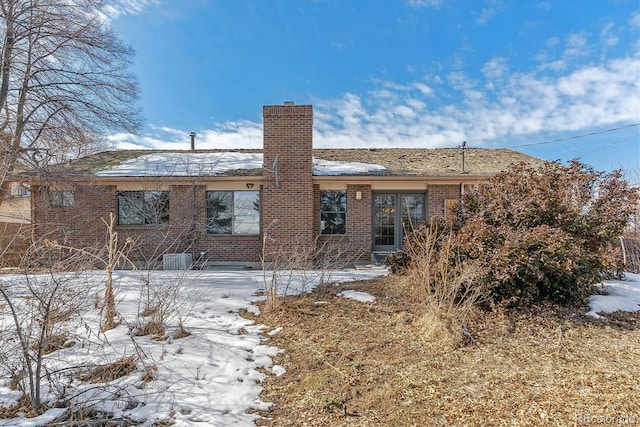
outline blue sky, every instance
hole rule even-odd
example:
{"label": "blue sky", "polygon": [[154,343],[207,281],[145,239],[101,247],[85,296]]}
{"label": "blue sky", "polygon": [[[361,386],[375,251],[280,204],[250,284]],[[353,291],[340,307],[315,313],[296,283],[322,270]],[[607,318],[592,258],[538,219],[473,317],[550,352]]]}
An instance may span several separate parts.
{"label": "blue sky", "polygon": [[136,51],[133,68],[142,86],[141,103],[146,122],[141,136],[114,135],[111,140],[119,147],[189,148],[189,131],[195,131],[197,148],[261,148],[262,106],[290,101],[314,105],[315,148],[388,147],[454,147],[466,140],[469,147],[509,147],[550,160],[579,158],[599,170],[623,168],[637,177],[640,173],[640,3],[636,0],[276,0],[121,0],[110,3],[111,24],[120,37]]}

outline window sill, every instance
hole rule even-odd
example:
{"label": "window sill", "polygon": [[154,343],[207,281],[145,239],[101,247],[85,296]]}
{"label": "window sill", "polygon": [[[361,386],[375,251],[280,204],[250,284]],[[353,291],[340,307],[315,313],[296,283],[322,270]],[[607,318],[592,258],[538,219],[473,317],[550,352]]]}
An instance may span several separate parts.
{"label": "window sill", "polygon": [[167,228],[170,226],[167,224],[160,224],[158,225],[116,225],[116,229],[119,230],[155,230]]}
{"label": "window sill", "polygon": [[233,238],[258,238],[262,235],[258,234],[216,234],[206,233],[205,236],[209,238],[213,237],[214,238],[228,238],[226,239]]}

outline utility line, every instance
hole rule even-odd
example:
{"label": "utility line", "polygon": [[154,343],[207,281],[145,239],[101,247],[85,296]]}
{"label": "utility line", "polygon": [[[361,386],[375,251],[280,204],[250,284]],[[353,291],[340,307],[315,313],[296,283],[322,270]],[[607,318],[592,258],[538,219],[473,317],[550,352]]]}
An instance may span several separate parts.
{"label": "utility line", "polygon": [[637,126],[640,126],[640,123],[636,123],[628,125],[596,132],[589,133],[580,135],[576,135],[564,138],[555,139],[551,140],[523,144],[506,147],[507,148],[515,148],[533,146],[546,144],[565,141],[591,136],[602,134],[610,132],[624,129]]}

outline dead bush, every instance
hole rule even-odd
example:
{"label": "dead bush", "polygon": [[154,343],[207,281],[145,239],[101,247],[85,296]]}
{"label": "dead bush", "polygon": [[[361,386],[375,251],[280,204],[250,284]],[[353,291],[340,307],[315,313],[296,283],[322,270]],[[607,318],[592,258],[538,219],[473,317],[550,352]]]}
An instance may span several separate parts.
{"label": "dead bush", "polygon": [[459,343],[465,338],[466,324],[476,304],[484,300],[488,292],[487,288],[477,281],[480,273],[474,261],[464,261],[458,254],[459,243],[451,232],[434,224],[419,227],[405,240],[405,251],[411,261],[407,264],[405,283],[408,292],[413,294],[427,307],[419,324],[421,336],[429,341],[441,341],[451,344]]}

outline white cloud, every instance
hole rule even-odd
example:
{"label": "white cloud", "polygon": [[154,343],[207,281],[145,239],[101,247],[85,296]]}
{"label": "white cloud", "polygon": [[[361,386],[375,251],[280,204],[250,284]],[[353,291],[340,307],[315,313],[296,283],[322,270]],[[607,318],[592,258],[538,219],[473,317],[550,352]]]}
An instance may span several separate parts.
{"label": "white cloud", "polygon": [[394,108],[394,114],[406,118],[412,119],[416,117],[416,114],[413,109],[405,105],[399,105]]}
{"label": "white cloud", "polygon": [[[249,121],[240,121],[236,122],[227,122],[210,129],[201,130],[196,132],[195,143],[195,149],[244,148],[262,148],[262,128],[261,124]],[[151,148],[160,149],[190,149],[190,130],[183,130],[164,127],[152,127],[152,134],[137,136],[130,134],[117,134],[109,137],[110,143],[121,149]]]}
{"label": "white cloud", "polygon": [[502,77],[508,71],[507,60],[501,57],[495,57],[490,60],[482,67],[482,71],[485,76],[490,79],[497,79]]}
{"label": "white cloud", "polygon": [[496,16],[497,12],[497,10],[493,8],[483,8],[480,13],[478,17],[476,18],[476,22],[477,24],[482,26],[487,24],[492,18]]}
{"label": "white cloud", "polygon": [[568,66],[568,64],[566,60],[561,59],[555,61],[544,63],[542,64],[541,69],[542,70],[548,69],[554,71],[561,71],[565,70]]}
{"label": "white cloud", "polygon": [[557,46],[560,44],[561,40],[557,37],[551,37],[546,41],[547,46],[552,47]]}
{"label": "white cloud", "polygon": [[552,6],[552,5],[550,1],[542,1],[536,5],[537,9],[541,10],[542,11],[547,11],[551,10]]}
{"label": "white cloud", "polygon": [[629,21],[629,25],[633,28],[637,28],[640,27],[640,11],[637,11],[633,13]]}
{"label": "white cloud", "polygon": [[394,98],[397,92],[408,92],[417,91],[423,96],[429,96],[434,94],[434,90],[424,82],[413,82],[406,84],[401,84],[390,81],[377,81],[376,83],[380,84],[385,89],[378,89],[371,91],[376,97],[383,98]]}
{"label": "white cloud", "polygon": [[136,15],[142,12],[147,6],[154,4],[158,4],[160,0],[110,0],[109,3],[104,6],[103,11],[107,19],[116,19],[121,16],[126,15]]}
{"label": "white cloud", "polygon": [[433,89],[431,88],[427,85],[423,83],[414,83],[414,87],[421,92],[424,96],[429,96],[433,94]]}
{"label": "white cloud", "polygon": [[431,147],[455,146],[465,139],[476,145],[488,144],[491,140],[543,132],[564,132],[619,123],[640,121],[640,105],[637,97],[640,87],[637,77],[640,73],[640,57],[614,59],[598,65],[578,67],[558,77],[547,76],[540,71],[528,73],[502,74],[502,80],[494,86],[498,97],[490,97],[478,88],[478,84],[461,72],[450,73],[447,78],[454,88],[454,96],[459,93],[459,101],[428,109],[425,99],[411,99],[420,109],[403,99],[400,91],[397,97],[379,104],[368,104],[356,94],[349,94],[347,103],[358,106],[359,121],[350,127],[339,127],[331,124],[343,122],[343,108],[337,107],[343,100],[324,102],[315,109],[322,112],[317,121],[322,122],[322,131],[316,135],[316,146],[334,147],[393,146],[408,146]]}
{"label": "white cloud", "polygon": [[[362,93],[349,92],[336,99],[314,101],[314,145],[318,148],[383,147],[455,147],[465,140],[472,146],[490,145],[494,141],[546,132],[552,133],[573,132],[624,123],[640,123],[640,104],[637,97],[640,92],[640,50],[622,57],[607,59],[589,58],[589,63],[577,64],[577,57],[590,49],[585,34],[575,34],[567,39],[565,55],[561,55],[563,46],[557,46],[556,52],[561,57],[555,58],[549,53],[541,53],[538,59],[545,61],[538,67],[521,73],[510,70],[508,57],[491,57],[482,68],[482,77],[473,78],[461,69],[408,82],[381,80],[373,82],[373,87]],[[262,124],[250,121],[225,122],[196,132],[196,148],[262,148]],[[151,147],[173,149],[189,149],[189,130],[158,127],[138,139],[128,135],[113,135],[110,141],[120,148]],[[611,31],[615,29],[605,25],[602,30]]]}
{"label": "white cloud", "polygon": [[566,45],[564,53],[564,57],[575,57],[584,56],[588,54],[587,45],[587,35],[584,33],[578,33],[569,35]]}
{"label": "white cloud", "polygon": [[603,45],[606,47],[614,46],[618,44],[619,38],[614,32],[614,23],[606,23],[602,28],[600,33],[600,37]]}
{"label": "white cloud", "polygon": [[438,8],[442,6],[444,4],[444,0],[407,0],[406,3],[411,7],[421,8],[426,7]]}

